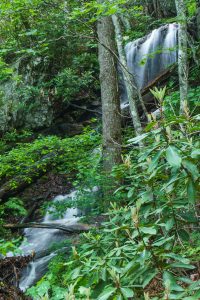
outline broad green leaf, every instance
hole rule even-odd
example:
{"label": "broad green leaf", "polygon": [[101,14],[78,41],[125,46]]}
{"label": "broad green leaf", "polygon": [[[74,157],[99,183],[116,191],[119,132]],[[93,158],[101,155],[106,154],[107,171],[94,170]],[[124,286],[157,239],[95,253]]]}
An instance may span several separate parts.
{"label": "broad green leaf", "polygon": [[140,259],[139,257],[138,262],[142,265],[144,265],[146,261],[148,261],[151,256],[151,254],[148,250],[144,249],[140,254]]}
{"label": "broad green leaf", "polygon": [[148,171],[150,173],[157,167],[159,160],[163,152],[163,150],[160,150],[153,158],[149,166]]}
{"label": "broad green leaf", "polygon": [[158,240],[158,241],[153,243],[153,246],[157,246],[158,247],[174,239],[174,235],[168,238],[162,238]]}
{"label": "broad green leaf", "polygon": [[135,189],[136,188],[131,188],[128,192],[127,197],[130,198],[133,196]]}
{"label": "broad green leaf", "polygon": [[169,164],[173,167],[180,168],[182,160],[182,159],[178,152],[177,148],[173,146],[169,146],[166,151],[166,158]]}
{"label": "broad green leaf", "polygon": [[122,295],[120,294],[121,295],[116,295],[116,299],[114,300],[124,300]]}
{"label": "broad green leaf", "polygon": [[191,269],[195,269],[195,266],[187,264],[182,263],[180,262],[181,263],[176,262],[178,263],[173,263],[169,265],[171,268],[182,268]]}
{"label": "broad green leaf", "polygon": [[165,285],[165,286],[169,286],[170,288],[170,290],[175,291],[181,292],[185,290],[182,287],[176,283],[176,280],[173,275],[169,272],[165,271],[163,274],[163,278]]}
{"label": "broad green leaf", "polygon": [[132,273],[136,272],[136,271],[139,267],[140,265],[134,260],[131,261],[124,267],[122,272],[124,272],[121,274],[125,274],[131,271]]}
{"label": "broad green leaf", "polygon": [[165,190],[166,189],[171,185],[173,184],[181,178],[177,175],[179,174],[174,174],[176,175],[173,175],[167,183],[163,185],[163,188],[162,186],[161,191]]}
{"label": "broad green leaf", "polygon": [[47,293],[50,288],[50,282],[48,281],[43,281],[40,285],[39,292],[38,290],[38,295],[42,297],[43,296]]}
{"label": "broad green leaf", "polygon": [[172,253],[169,253],[165,254],[162,256],[172,258],[181,262],[185,264],[189,264],[190,262],[190,260],[179,255]]}
{"label": "broad green leaf", "polygon": [[80,288],[79,286],[79,291],[81,295],[87,295],[85,296],[90,295],[90,288],[88,288],[81,286]]}
{"label": "broad green leaf", "polygon": [[79,277],[80,271],[81,271],[81,267],[78,267],[74,269],[71,274],[72,279],[77,279],[75,278]]}
{"label": "broad green leaf", "polygon": [[187,192],[188,198],[190,203],[194,204],[196,200],[196,190],[193,180],[190,178],[188,182],[187,188]]}
{"label": "broad green leaf", "polygon": [[120,289],[122,293],[125,298],[129,298],[134,296],[134,293],[132,289],[125,287],[124,287],[120,288]]}
{"label": "broad green leaf", "polygon": [[200,149],[196,149],[192,151],[191,156],[193,158],[198,158],[200,155]]}
{"label": "broad green leaf", "polygon": [[149,123],[148,124],[145,128],[145,131],[148,132],[159,122],[157,121],[153,121]]}
{"label": "broad green leaf", "polygon": [[179,232],[178,233],[180,237],[183,241],[189,241],[190,240],[190,236],[188,232],[186,230],[182,229],[181,229],[177,231]]}
{"label": "broad green leaf", "polygon": [[150,282],[158,273],[158,271],[156,270],[152,272],[146,274],[143,282],[143,288],[145,288]]}
{"label": "broad green leaf", "polygon": [[101,277],[103,281],[106,281],[107,275],[107,269],[106,268],[102,268],[101,273]]}
{"label": "broad green leaf", "polygon": [[109,299],[109,297],[115,293],[116,289],[117,288],[112,287],[109,287],[105,288],[103,292],[99,295],[98,300],[105,300]]}
{"label": "broad green leaf", "polygon": [[170,231],[172,229],[175,221],[174,222],[174,218],[171,218],[166,222],[165,227],[167,231]]}
{"label": "broad green leaf", "polygon": [[147,234],[156,235],[157,232],[155,228],[151,227],[140,227],[140,229],[143,233]]}
{"label": "broad green leaf", "polygon": [[184,297],[184,300],[199,300],[200,295],[198,294],[195,295],[187,297]]}
{"label": "broad green leaf", "polygon": [[191,162],[192,161],[187,160],[183,160],[183,165],[191,174],[195,182],[199,177],[199,172],[196,165]]}
{"label": "broad green leaf", "polygon": [[129,143],[131,144],[135,144],[141,141],[147,137],[149,135],[146,133],[141,135],[140,135],[134,138],[128,140]]}

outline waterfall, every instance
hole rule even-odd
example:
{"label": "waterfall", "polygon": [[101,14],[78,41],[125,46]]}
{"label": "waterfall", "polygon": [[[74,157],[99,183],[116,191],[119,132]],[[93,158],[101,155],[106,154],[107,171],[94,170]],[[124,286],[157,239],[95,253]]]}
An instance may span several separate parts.
{"label": "waterfall", "polygon": [[[53,243],[61,241],[66,239],[66,233],[60,231],[56,229],[43,229],[29,228],[24,230],[25,239],[20,248],[24,255],[28,255],[35,251],[35,257],[34,261],[30,262],[27,267],[23,270],[20,281],[20,289],[24,291],[29,287],[36,283],[45,273],[47,269],[48,264],[52,257],[56,256],[56,251],[51,252],[49,249]],[[52,208],[47,211],[43,219],[42,223],[55,223],[71,225],[76,223],[80,219],[77,217],[78,213],[78,209],[73,208],[67,209],[67,210],[62,217],[57,217],[53,214],[56,210]],[[59,202],[66,201],[69,199],[75,199],[77,191],[73,191],[73,192],[67,195],[63,196],[62,195],[58,196],[54,199],[54,202]]]}
{"label": "waterfall", "polygon": [[154,30],[148,35],[135,41],[128,43],[125,48],[127,59],[127,63],[129,71],[135,76],[138,86],[138,87],[142,88],[146,86],[161,73],[171,65],[177,61],[177,41],[178,25],[174,23],[173,24],[165,25],[159,28]]}

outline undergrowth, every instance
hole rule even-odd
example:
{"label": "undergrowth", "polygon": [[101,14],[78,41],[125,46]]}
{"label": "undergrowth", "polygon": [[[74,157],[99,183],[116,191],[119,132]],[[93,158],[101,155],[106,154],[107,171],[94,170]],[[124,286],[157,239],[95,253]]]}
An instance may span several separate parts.
{"label": "undergrowth", "polygon": [[[123,164],[113,169],[112,176],[120,182],[112,196],[112,200],[103,197],[106,220],[102,226],[82,235],[79,245],[72,247],[72,252],[70,256],[60,255],[53,259],[49,266],[49,270],[36,286],[30,288],[27,293],[35,299],[67,300],[82,299],[114,300],[131,299],[144,300],[173,299],[196,300],[200,299],[199,238],[199,173],[198,169],[200,152],[198,135],[199,129],[199,115],[190,116],[188,113],[184,116],[171,115],[166,117],[161,110],[161,119],[148,124],[143,135],[129,140],[128,149],[132,148],[123,158]],[[108,185],[108,181],[99,176],[101,184]],[[145,146],[141,149],[137,145],[142,141]]]}
{"label": "undergrowth", "polygon": [[32,142],[26,143],[19,143],[16,147],[4,154],[0,155],[0,182],[1,184],[9,180],[11,186],[15,187],[20,178],[28,182],[32,181],[33,171],[37,175],[41,172],[45,173],[49,170],[54,168],[56,171],[69,174],[71,172],[77,171],[77,168],[88,163],[88,158],[93,148],[100,143],[100,136],[93,130],[86,128],[84,133],[76,137],[62,139],[55,136],[41,136]]}

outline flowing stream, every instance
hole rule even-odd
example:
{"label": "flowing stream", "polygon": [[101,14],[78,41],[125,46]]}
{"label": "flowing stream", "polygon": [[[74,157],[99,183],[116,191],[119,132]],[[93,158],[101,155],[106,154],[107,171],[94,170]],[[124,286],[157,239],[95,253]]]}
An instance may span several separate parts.
{"label": "flowing stream", "polygon": [[[52,257],[56,256],[56,251],[51,252],[48,250],[55,242],[59,242],[66,239],[66,234],[62,231],[55,229],[45,229],[29,228],[24,230],[25,239],[20,248],[24,255],[32,254],[30,253],[35,252],[35,259],[27,265],[27,267],[23,270],[22,275],[20,281],[20,289],[24,291],[29,287],[36,283],[45,273],[47,269],[48,263]],[[57,223],[61,224],[70,225],[75,224],[79,220],[78,215],[78,209],[73,208],[67,209],[67,210],[62,217],[55,217],[55,215],[53,214],[54,210],[53,208],[47,211],[43,219],[42,223]],[[76,191],[72,191],[74,192],[64,196],[57,196],[54,200],[54,202],[61,202],[69,200],[74,199],[76,195]]]}

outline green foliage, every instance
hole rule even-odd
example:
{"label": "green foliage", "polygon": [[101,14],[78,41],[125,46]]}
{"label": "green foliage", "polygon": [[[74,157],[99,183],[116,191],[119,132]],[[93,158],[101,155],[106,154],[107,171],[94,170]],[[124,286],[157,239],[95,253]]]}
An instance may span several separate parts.
{"label": "green foliage", "polygon": [[[22,217],[26,216],[27,212],[25,208],[24,209],[24,204],[22,200],[18,198],[16,198],[12,197],[14,198],[9,198],[7,202],[4,204],[0,205],[0,238],[6,238],[4,237],[11,238],[11,235],[9,231],[5,229],[4,229],[2,225],[6,223],[6,220],[18,220]],[[8,244],[9,246],[9,241]]]}
{"label": "green foliage", "polygon": [[[164,103],[164,107],[168,116],[172,114],[178,115],[178,113],[180,105],[180,93],[179,91],[175,91],[165,98]],[[188,102],[190,109],[192,113],[199,113],[200,97],[200,86],[198,86],[196,87],[190,88],[188,94]]]}
{"label": "green foliage", "polygon": [[88,233],[83,234],[81,242],[76,248],[72,247],[72,254],[68,259],[64,255],[56,257],[49,266],[49,271],[45,276],[36,286],[29,289],[27,293],[35,299],[41,299],[45,297],[52,300],[59,299],[105,299],[120,300],[132,298],[137,299],[194,299],[199,300],[200,281],[191,279],[192,274],[196,274],[199,249],[199,239],[195,238],[195,229],[198,225],[197,212],[198,208],[199,178],[198,166],[200,153],[198,135],[198,128],[199,115],[189,117],[163,116],[160,121],[149,123],[146,128],[146,133],[141,136],[129,140],[129,146],[137,144],[139,139],[146,143],[144,149],[133,148],[123,159],[123,164],[113,169],[113,175],[125,183],[116,190],[113,201],[117,195],[121,201],[112,203],[106,207],[106,221],[100,229],[95,229]]}
{"label": "green foliage", "polygon": [[56,97],[60,98],[61,97],[62,97],[64,101],[68,101],[73,100],[74,97],[77,96],[80,91],[82,91],[87,90],[92,83],[94,79],[93,74],[92,76],[93,71],[86,71],[82,74],[77,74],[77,72],[73,70],[68,68],[69,69],[65,69],[60,73],[56,76],[52,83],[56,90]]}
{"label": "green foliage", "polygon": [[[200,252],[199,235],[196,229],[199,225],[198,215],[199,177],[199,116],[195,115],[198,111],[200,87],[190,88],[189,97],[191,116],[178,116],[180,99],[177,91],[164,98],[165,89],[152,91],[158,100],[161,113],[161,120],[149,123],[142,135],[129,139],[128,152],[123,152],[123,164],[114,168],[111,175],[118,183],[115,193],[104,200],[101,188],[111,188],[111,183],[101,171],[101,157],[100,138],[95,131],[87,129],[82,135],[63,139],[53,136],[40,136],[30,143],[31,133],[24,131],[19,136],[15,130],[5,134],[0,143],[0,184],[9,183],[11,189],[16,188],[21,181],[32,182],[32,178],[51,169],[57,172],[68,174],[72,177],[76,174],[74,185],[79,191],[75,205],[83,210],[91,209],[91,214],[105,212],[105,222],[102,226],[82,235],[81,241],[68,257],[63,253],[57,255],[49,265],[49,270],[36,286],[29,289],[27,293],[35,299],[67,300],[78,299],[118,300],[129,299],[169,299],[199,300],[200,280],[193,280],[192,276],[196,274]],[[151,28],[164,23],[162,19],[157,20],[145,15],[140,1],[119,0],[113,1],[68,1],[16,0],[10,1],[2,0],[0,4],[1,17],[0,24],[2,42],[0,46],[0,80],[13,88],[9,95],[1,88],[1,105],[8,103],[7,115],[12,128],[14,120],[20,116],[24,120],[27,113],[31,114],[45,103],[53,107],[62,107],[63,103],[84,97],[88,100],[95,98],[99,91],[96,43],[93,38],[96,34],[93,24],[101,17],[119,13],[128,14],[135,29],[125,33],[124,42],[141,37]],[[17,218],[26,214],[22,200],[12,197],[6,204],[0,206],[0,224],[8,217]],[[0,254],[5,255],[10,251],[17,255],[19,240],[8,241],[0,240]],[[62,214],[72,203],[54,203],[57,214]],[[189,17],[193,16],[196,11],[195,1],[187,0]],[[191,78],[198,83],[198,72],[194,69]],[[137,145],[141,140],[146,146],[138,149]],[[65,246],[65,241],[53,249]],[[92,188],[98,185],[98,190],[94,193]],[[29,142],[20,143],[24,139]],[[162,109],[164,99],[164,113]]]}
{"label": "green foliage", "polygon": [[189,16],[191,17],[195,15],[197,10],[197,4],[196,0],[187,0],[186,3]]}
{"label": "green foliage", "polygon": [[20,132],[19,132],[15,129],[13,130],[5,133],[2,139],[2,141],[8,144],[13,143],[15,144],[13,145],[19,144],[21,142],[26,140],[27,139],[32,137],[33,136],[33,132],[27,130],[23,130]]}
{"label": "green foliage", "polygon": [[7,256],[5,255],[9,252],[13,254],[13,255],[17,255],[21,254],[21,251],[19,249],[19,245],[21,241],[21,240],[19,237],[18,239],[14,239],[11,241],[7,241],[3,239],[0,240],[0,257],[3,256]]}
{"label": "green foliage", "polygon": [[8,79],[12,76],[13,72],[12,68],[9,68],[6,64],[2,59],[1,57],[0,60],[0,78],[1,82]]}
{"label": "green foliage", "polygon": [[[88,40],[87,36],[93,36],[94,28],[86,26],[84,17],[79,17],[78,23],[71,18],[71,13],[83,1],[71,1],[67,4],[65,0],[59,1],[30,1],[22,0],[9,2],[3,1],[0,5],[1,14],[0,29],[2,40],[0,47],[0,79],[2,79],[0,98],[2,102],[0,106],[5,108],[5,112],[1,109],[2,113],[5,118],[4,125],[0,129],[3,133],[6,129],[27,127],[25,128],[37,128],[51,124],[51,113],[45,111],[54,109],[56,113],[61,110],[65,102],[73,101],[78,97],[85,98],[89,101],[97,96],[96,92],[99,92],[98,71],[98,67],[96,51],[96,41],[92,40]],[[39,109],[41,113],[40,123],[38,120]]]}
{"label": "green foliage", "polygon": [[22,200],[18,198],[10,198],[4,205],[0,206],[0,216],[6,217],[8,214],[14,216],[20,217],[21,216],[25,216],[26,214],[27,213],[25,208],[24,208]]}
{"label": "green foliage", "polygon": [[41,172],[45,172],[51,168],[56,168],[54,169],[60,172],[65,172],[68,174],[73,171],[77,171],[78,165],[85,164],[89,155],[89,153],[94,146],[99,143],[99,136],[92,130],[86,128],[84,133],[76,137],[62,139],[55,136],[39,137],[33,142],[20,144],[7,153],[0,155],[0,182],[4,182],[10,180],[10,184],[14,189],[20,180],[24,180],[31,183],[33,174],[37,175]]}

